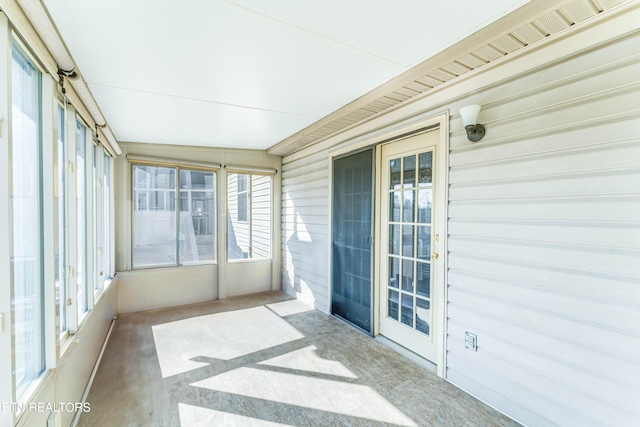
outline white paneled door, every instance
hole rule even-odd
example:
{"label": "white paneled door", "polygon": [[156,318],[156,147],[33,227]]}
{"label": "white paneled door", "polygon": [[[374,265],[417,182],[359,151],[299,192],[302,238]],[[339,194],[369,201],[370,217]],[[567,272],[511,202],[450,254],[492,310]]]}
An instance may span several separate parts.
{"label": "white paneled door", "polygon": [[434,205],[438,167],[436,151],[439,139],[439,130],[434,130],[381,146],[380,227],[381,244],[380,248],[379,313],[379,333],[428,360],[437,363],[439,337],[433,325],[438,321],[434,308],[440,306],[440,301],[434,301],[442,294],[435,291],[437,278],[442,276],[438,260],[442,255],[438,253],[440,237],[439,228],[435,223],[436,208],[443,209]]}

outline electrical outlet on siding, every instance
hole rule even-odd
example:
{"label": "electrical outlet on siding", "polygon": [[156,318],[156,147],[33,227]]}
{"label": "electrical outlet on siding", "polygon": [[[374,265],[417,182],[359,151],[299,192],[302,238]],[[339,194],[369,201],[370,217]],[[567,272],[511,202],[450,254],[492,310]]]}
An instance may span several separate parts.
{"label": "electrical outlet on siding", "polygon": [[477,335],[467,331],[465,333],[465,348],[471,351],[477,352]]}

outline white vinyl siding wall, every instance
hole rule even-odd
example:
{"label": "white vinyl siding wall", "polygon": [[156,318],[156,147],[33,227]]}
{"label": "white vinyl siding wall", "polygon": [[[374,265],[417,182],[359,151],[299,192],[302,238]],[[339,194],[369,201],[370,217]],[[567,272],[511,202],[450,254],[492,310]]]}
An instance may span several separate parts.
{"label": "white vinyl siding wall", "polygon": [[252,236],[253,243],[252,250],[253,257],[260,258],[271,258],[271,237],[273,228],[271,221],[272,210],[271,195],[272,176],[251,175],[251,182],[250,205],[251,206]]}
{"label": "white vinyl siding wall", "polygon": [[[530,53],[536,66],[513,65],[530,61],[529,54],[462,83],[470,95],[460,95],[460,88],[445,89],[406,107],[406,116],[451,112],[449,171],[446,379],[521,422],[533,426],[635,425],[640,417],[640,240],[640,103],[640,32],[596,46],[598,26],[591,29],[595,47],[577,54],[573,49],[561,59],[547,59],[544,50]],[[316,308],[328,313],[329,156],[328,141],[284,158],[282,179],[283,289],[315,303]],[[483,105],[479,121],[487,127],[487,137],[474,145],[467,140],[458,112],[461,106],[476,103]],[[356,130],[343,137],[330,138],[334,147],[362,143]],[[478,334],[478,352],[464,349],[465,330]],[[497,83],[484,83],[511,68],[523,70]],[[400,109],[389,114],[401,118]]]}
{"label": "white vinyl siding wall", "polygon": [[[510,415],[530,425],[634,425],[640,417],[640,309],[640,140],[637,128],[639,123],[640,76],[639,34],[634,35],[476,93],[471,101],[482,103],[481,121],[487,125],[487,140],[469,145],[459,119],[452,120],[449,184],[448,379]],[[478,353],[464,350],[464,331],[478,334]]]}
{"label": "white vinyl siding wall", "polygon": [[[230,223],[234,230],[237,244],[242,248],[249,248],[250,244],[249,239],[249,221],[238,221],[238,173],[227,174],[228,180],[228,206]],[[248,194],[249,185],[247,181],[246,189]],[[247,209],[250,205],[249,199],[247,200]],[[247,211],[247,220],[249,214]]]}
{"label": "white vinyl siding wall", "polygon": [[329,196],[328,187],[329,172],[328,167],[328,150],[291,162],[283,158],[282,175],[282,262],[283,268],[282,289],[314,305],[320,311],[329,312],[328,265],[328,223],[329,219],[328,200]]}
{"label": "white vinyl siding wall", "polygon": [[[242,248],[251,248],[251,258],[271,258],[271,238],[272,230],[271,223],[272,207],[271,194],[272,177],[260,175],[247,175],[247,221],[238,221],[238,173],[227,174],[229,183],[228,200],[229,218],[234,230],[237,244]],[[251,225],[251,233],[249,230]]]}

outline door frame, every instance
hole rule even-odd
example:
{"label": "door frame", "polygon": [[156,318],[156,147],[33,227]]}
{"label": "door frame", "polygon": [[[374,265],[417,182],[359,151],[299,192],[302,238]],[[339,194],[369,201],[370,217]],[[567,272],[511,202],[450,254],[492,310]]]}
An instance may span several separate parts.
{"label": "door frame", "polygon": [[[439,258],[440,267],[434,279],[433,336],[437,343],[437,360],[431,361],[436,364],[436,372],[439,377],[446,378],[447,296],[447,276],[448,248],[447,219],[448,215],[449,125],[450,118],[449,111],[434,112],[424,113],[365,133],[329,149],[328,161],[329,165],[328,196],[329,217],[331,218],[333,193],[332,189],[333,177],[333,160],[351,152],[355,152],[370,146],[375,146],[374,237],[374,274],[373,278],[374,294],[372,309],[374,314],[373,331],[374,337],[379,335],[380,291],[380,278],[378,261],[380,257],[380,214],[381,204],[379,193],[382,169],[380,149],[383,144],[394,142],[423,132],[432,131],[440,132],[434,161],[440,166],[436,176],[438,183],[434,191],[434,203],[441,207],[434,211],[434,232],[440,235]],[[331,238],[333,231],[331,221],[329,221],[328,258],[328,271],[332,271]],[[332,278],[329,274],[328,283],[327,307],[331,307]]]}

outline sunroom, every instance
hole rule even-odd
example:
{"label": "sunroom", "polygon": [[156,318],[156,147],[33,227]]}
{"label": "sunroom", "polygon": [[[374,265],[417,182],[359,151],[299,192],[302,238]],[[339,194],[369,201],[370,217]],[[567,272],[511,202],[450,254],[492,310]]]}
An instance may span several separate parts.
{"label": "sunroom", "polygon": [[511,0],[455,3],[309,2],[199,1],[185,4],[30,0],[0,0],[0,236],[0,418],[0,426],[135,425],[428,425],[447,424],[559,426],[634,425],[640,413],[640,147],[637,129],[640,119],[640,3],[636,0]]}

